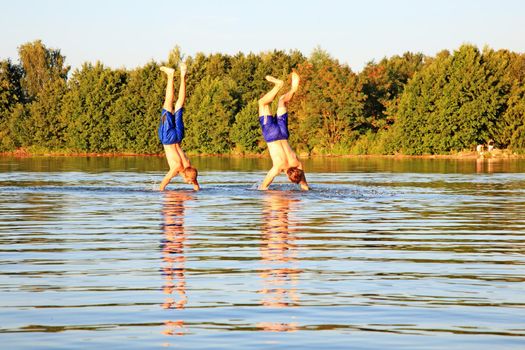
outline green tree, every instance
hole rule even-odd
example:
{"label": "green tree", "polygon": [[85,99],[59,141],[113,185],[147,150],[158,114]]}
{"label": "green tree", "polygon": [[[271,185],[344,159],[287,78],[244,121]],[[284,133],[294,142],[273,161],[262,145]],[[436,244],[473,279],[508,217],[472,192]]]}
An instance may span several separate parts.
{"label": "green tree", "polygon": [[501,87],[500,95],[503,100],[502,109],[499,113],[499,117],[491,132],[491,136],[495,141],[498,146],[506,148],[509,147],[514,150],[523,151],[525,144],[524,88],[525,84],[525,54],[519,54],[504,50],[495,51],[486,47],[483,54],[488,63],[495,74],[500,77],[501,82],[497,85]]}
{"label": "green tree", "polygon": [[253,100],[245,106],[240,112],[236,114],[234,123],[230,130],[230,140],[235,143],[237,151],[243,153],[258,153],[263,150],[264,140],[260,128],[258,117],[258,100]]}
{"label": "green tree", "polygon": [[229,72],[229,77],[237,83],[237,88],[236,93],[238,101],[238,108],[242,108],[252,101],[258,99],[262,93],[262,86],[258,80],[264,79],[264,77],[256,76],[256,72],[258,67],[261,62],[261,58],[257,55],[251,53],[245,56],[243,53],[239,53],[231,58],[231,68]]}
{"label": "green tree", "polygon": [[476,47],[469,45],[462,45],[452,56],[445,52],[440,54],[408,83],[400,102],[396,136],[396,140],[401,151],[408,154],[443,153],[471,148],[476,144],[487,141],[490,137],[490,131],[497,119],[502,104],[500,80],[491,70]]}
{"label": "green tree", "polygon": [[232,143],[229,138],[230,127],[233,123],[236,112],[235,108],[236,102],[232,94],[236,87],[234,82],[229,79],[214,78],[207,76],[197,85],[194,93],[189,99],[187,106],[184,120],[186,128],[184,143],[186,149],[198,153],[215,154],[228,153],[231,149]]}
{"label": "green tree", "polygon": [[525,85],[515,84],[510,93],[507,101],[508,107],[505,112],[501,117],[498,123],[498,135],[497,139],[498,143],[522,153],[525,151]]}
{"label": "green tree", "polygon": [[17,111],[17,119],[12,121],[11,125],[16,125],[19,145],[24,146],[36,145],[46,148],[57,148],[63,146],[65,124],[60,117],[60,109],[66,89],[66,81],[69,67],[65,65],[65,56],[61,55],[60,50],[48,49],[40,40],[19,46],[19,56],[22,73],[20,84],[24,96],[18,99],[26,105]]}
{"label": "green tree", "polygon": [[[196,153],[260,152],[265,149],[257,117],[257,100],[272,87],[264,78],[268,74],[284,80],[286,84],[280,93],[285,93],[289,88],[291,70],[296,69],[301,77],[300,88],[289,106],[290,143],[300,153],[338,154],[378,152],[416,154],[460,151],[493,138],[498,146],[525,152],[525,55],[509,51],[486,48],[481,52],[473,45],[463,45],[451,54],[446,50],[433,57],[410,53],[385,58],[377,63],[370,62],[358,76],[318,46],[307,59],[298,51],[285,52],[281,50],[235,55],[198,53],[185,59],[188,66],[187,99],[185,116],[186,134],[184,149]],[[20,64],[13,64],[8,60],[0,61],[0,150],[12,150],[21,146],[53,150],[65,147],[82,152],[115,152],[156,153],[163,150],[156,135],[166,82],[164,75],[159,72],[160,64],[177,68],[184,56],[178,46],[172,50],[166,63],[151,62],[134,70],[110,69],[99,63],[86,63],[67,80],[69,68],[60,50],[48,49],[40,40],[19,46]],[[179,85],[178,73],[175,77],[175,86]],[[272,111],[278,106],[275,99]]]}
{"label": "green tree", "polygon": [[59,149],[65,146],[65,135],[67,127],[67,121],[61,113],[61,109],[67,86],[65,81],[59,78],[46,83],[38,93],[35,99],[27,105],[28,116],[23,120],[22,125],[25,130],[23,133],[23,146],[36,146],[48,149]]}
{"label": "green tree", "polygon": [[315,51],[311,59],[313,63],[307,62],[299,65],[298,70],[302,82],[300,88],[289,107],[291,117],[289,123],[291,132],[290,141],[297,146],[299,152],[339,154],[346,152],[358,136],[365,121],[363,111],[363,104],[364,98],[357,76],[345,65],[341,65],[338,61],[323,53]]}
{"label": "green tree", "polygon": [[400,97],[408,80],[412,78],[414,74],[422,68],[424,60],[424,55],[419,53],[417,54],[407,52],[400,56],[394,56],[382,59],[379,63],[369,62],[359,75],[363,88],[363,92],[366,96],[364,111],[367,122],[365,127],[374,131],[387,127],[393,123]]}
{"label": "green tree", "polygon": [[271,88],[271,86],[265,79],[265,75],[271,75],[282,80],[287,81],[293,68],[297,68],[299,64],[305,62],[305,57],[297,51],[293,51],[289,54],[287,54],[283,51],[277,50],[265,52],[259,54],[259,61],[252,78],[253,82],[251,87],[254,92],[254,94],[248,97],[248,102],[255,98],[259,98]]}
{"label": "green tree", "polygon": [[20,62],[24,72],[22,80],[22,85],[28,99],[32,99],[37,96],[39,92],[43,89],[46,84],[55,80],[66,80],[70,67],[65,65],[65,56],[61,55],[60,50],[56,49],[49,49],[39,40],[21,45],[18,50]]}
{"label": "green tree", "polygon": [[155,62],[151,62],[144,67],[129,72],[129,79],[120,96],[110,108],[109,115],[110,137],[111,149],[121,152],[148,153],[159,153],[162,149],[157,134],[157,129],[164,96],[166,82],[164,75],[160,73],[159,66]]}
{"label": "green tree", "polygon": [[12,64],[10,60],[0,61],[0,151],[14,150],[19,144],[17,141],[17,136],[14,132],[14,124],[16,121],[13,116],[13,112],[17,106],[20,108],[23,101],[23,95],[20,81],[23,73],[20,66]]}
{"label": "green tree", "polygon": [[110,135],[109,116],[112,104],[119,98],[127,78],[127,73],[121,70],[113,71],[98,62],[94,65],[85,63],[80,70],[74,72],[69,83],[69,90],[65,97],[64,105],[62,111],[64,118],[68,120],[68,127],[67,144],[72,149],[84,152],[102,152],[113,151]]}

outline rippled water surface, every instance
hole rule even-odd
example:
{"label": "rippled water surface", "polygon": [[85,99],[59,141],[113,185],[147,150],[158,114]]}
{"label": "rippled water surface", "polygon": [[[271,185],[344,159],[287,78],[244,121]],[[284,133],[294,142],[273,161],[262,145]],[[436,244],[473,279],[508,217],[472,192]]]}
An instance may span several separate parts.
{"label": "rippled water surface", "polygon": [[525,341],[525,161],[479,161],[367,159],[315,159],[304,162],[313,191],[302,193],[281,177],[269,192],[254,190],[271,164],[265,159],[197,158],[193,162],[199,168],[203,190],[196,194],[178,180],[164,194],[155,191],[167,167],[161,157],[93,158],[0,158],[0,341],[4,349],[150,349],[154,348],[237,349],[321,349],[524,349]]}

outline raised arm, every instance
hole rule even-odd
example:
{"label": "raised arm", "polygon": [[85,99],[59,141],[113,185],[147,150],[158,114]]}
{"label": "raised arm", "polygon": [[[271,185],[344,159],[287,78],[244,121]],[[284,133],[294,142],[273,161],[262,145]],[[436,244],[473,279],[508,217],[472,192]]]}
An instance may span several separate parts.
{"label": "raised arm", "polygon": [[180,65],[180,85],[178,94],[178,98],[175,104],[175,111],[176,111],[183,107],[185,101],[186,95],[186,83],[185,78],[187,70],[187,67],[185,63],[181,62]]}
{"label": "raised arm", "polygon": [[267,174],[263,182],[259,188],[259,190],[267,190],[270,185],[273,181],[276,176],[280,173],[279,169],[276,167],[272,167],[268,173]]}
{"label": "raised arm", "polygon": [[178,171],[174,169],[170,169],[163,179],[159,187],[160,191],[163,191],[169,183],[173,177],[175,177],[178,173]]}
{"label": "raised arm", "polygon": [[176,147],[178,144],[173,145],[164,145],[165,153],[166,151],[166,156],[170,169],[163,179],[160,185],[160,190],[163,191],[169,183],[173,177],[175,177],[179,172],[183,170],[182,165],[182,160],[180,156],[177,151]]}
{"label": "raised arm", "polygon": [[308,184],[304,175],[303,174],[303,179],[301,180],[299,184],[302,190],[304,191],[308,191],[310,189]]}
{"label": "raised arm", "polygon": [[187,168],[187,167],[191,166],[191,164],[188,158],[185,154],[180,146],[180,144],[176,144],[175,146],[177,153],[180,158],[182,165],[183,168]]}

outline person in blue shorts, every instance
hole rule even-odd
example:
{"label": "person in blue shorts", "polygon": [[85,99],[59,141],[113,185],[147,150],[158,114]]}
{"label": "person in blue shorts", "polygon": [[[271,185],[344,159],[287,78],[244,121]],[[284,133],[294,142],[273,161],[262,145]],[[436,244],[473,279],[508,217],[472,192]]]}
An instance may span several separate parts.
{"label": "person in blue shorts", "polygon": [[259,100],[259,119],[263,135],[268,147],[273,164],[259,188],[266,191],[276,176],[283,172],[285,172],[291,182],[299,184],[302,190],[309,190],[302,164],[298,159],[288,142],[289,135],[287,106],[299,86],[300,78],[298,74],[294,71],[291,76],[291,89],[279,98],[277,112],[275,116],[271,115],[270,105],[284,84],[282,81],[271,76],[266,76],[266,80],[274,84],[274,87]]}
{"label": "person in blue shorts", "polygon": [[200,187],[197,179],[198,173],[196,168],[192,167],[190,161],[182,150],[180,145],[184,137],[183,108],[186,95],[186,84],[185,80],[187,68],[185,64],[180,62],[180,86],[177,100],[174,105],[175,96],[174,93],[174,79],[175,69],[163,66],[159,69],[166,74],[168,79],[167,83],[165,99],[161,114],[161,118],[158,133],[159,138],[163,145],[168,163],[170,169],[163,179],[160,185],[160,190],[163,191],[174,176],[180,174],[186,183],[193,185],[193,189],[197,191]]}

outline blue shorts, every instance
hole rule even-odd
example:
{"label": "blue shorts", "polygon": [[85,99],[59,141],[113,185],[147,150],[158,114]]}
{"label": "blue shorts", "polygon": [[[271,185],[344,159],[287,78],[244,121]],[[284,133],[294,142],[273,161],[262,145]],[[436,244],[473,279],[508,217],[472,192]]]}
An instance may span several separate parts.
{"label": "blue shorts", "polygon": [[279,140],[286,140],[289,138],[288,125],[288,113],[282,114],[284,115],[273,117],[275,116],[266,116],[266,125],[264,122],[265,116],[260,116],[259,119],[263,135],[266,142],[271,142]]}
{"label": "blue shorts", "polygon": [[158,135],[161,143],[165,145],[181,143],[184,137],[183,109],[184,108],[180,108],[173,114],[165,109],[162,109],[161,116],[160,124],[158,130]]}

